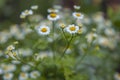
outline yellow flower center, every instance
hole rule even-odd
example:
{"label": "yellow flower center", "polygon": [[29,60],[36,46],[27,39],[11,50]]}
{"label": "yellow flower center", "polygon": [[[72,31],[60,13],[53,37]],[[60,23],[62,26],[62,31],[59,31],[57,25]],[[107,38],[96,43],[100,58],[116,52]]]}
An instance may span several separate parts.
{"label": "yellow flower center", "polygon": [[22,77],[26,77],[25,73],[21,73],[21,75]]}
{"label": "yellow flower center", "polygon": [[82,32],[81,28],[80,30],[79,28],[78,33],[81,34]]}
{"label": "yellow flower center", "polygon": [[75,26],[74,26],[70,27],[71,32],[72,31],[75,31],[76,27],[75,29]]}
{"label": "yellow flower center", "polygon": [[53,18],[54,18],[58,15],[56,13],[52,13],[49,15]]}
{"label": "yellow flower center", "polygon": [[7,73],[7,74],[4,75],[7,77],[11,76]]}
{"label": "yellow flower center", "polygon": [[118,73],[118,77],[120,78],[120,73]]}
{"label": "yellow flower center", "polygon": [[77,15],[78,17],[82,15],[80,13],[76,13],[76,17]]}
{"label": "yellow flower center", "polygon": [[42,28],[41,31],[43,32],[47,32],[47,28]]}

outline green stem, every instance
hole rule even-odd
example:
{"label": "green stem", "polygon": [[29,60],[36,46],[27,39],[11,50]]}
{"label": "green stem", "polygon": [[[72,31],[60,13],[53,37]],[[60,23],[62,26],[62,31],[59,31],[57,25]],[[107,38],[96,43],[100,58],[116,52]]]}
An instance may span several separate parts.
{"label": "green stem", "polygon": [[60,58],[61,59],[65,54],[71,43],[73,38],[73,33],[71,37],[71,38],[68,43],[64,51],[63,52],[63,53]]}
{"label": "green stem", "polygon": [[85,53],[81,58],[79,62],[79,64],[82,62],[85,57],[86,57],[87,53]]}
{"label": "green stem", "polygon": [[53,51],[53,57],[55,60],[55,35],[54,37],[55,31],[55,22],[53,20],[52,24],[53,30],[53,47],[52,45]]}
{"label": "green stem", "polygon": [[66,42],[68,42],[68,41],[65,34],[64,30],[62,28],[62,32]]}
{"label": "green stem", "polygon": [[[87,55],[88,53],[89,52],[85,53],[84,54],[79,61],[80,62],[75,64],[81,64],[81,63]],[[87,48],[88,48],[88,47],[87,46]]]}

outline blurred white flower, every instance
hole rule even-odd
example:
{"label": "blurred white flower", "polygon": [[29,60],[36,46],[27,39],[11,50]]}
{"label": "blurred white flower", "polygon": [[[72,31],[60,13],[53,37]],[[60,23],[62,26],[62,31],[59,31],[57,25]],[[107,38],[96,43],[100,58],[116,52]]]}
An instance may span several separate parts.
{"label": "blurred white flower", "polygon": [[95,23],[99,23],[103,24],[105,20],[104,21],[103,13],[101,12],[99,12],[93,15],[93,20]]}
{"label": "blurred white flower", "polygon": [[3,52],[4,51],[0,50],[0,57],[3,56]]}
{"label": "blurred white flower", "polygon": [[105,26],[110,27],[112,26],[112,22],[109,20],[105,20],[105,24],[104,22]]}
{"label": "blurred white flower", "polygon": [[48,35],[50,32],[50,28],[48,26],[42,25],[43,26],[39,26],[38,29],[38,33],[41,35]]}
{"label": "blurred white flower", "polygon": [[98,44],[104,47],[107,47],[113,49],[114,48],[116,44],[115,45],[114,40],[111,39],[106,37],[100,36],[98,38]]}
{"label": "blurred white flower", "polygon": [[80,6],[74,5],[74,7],[73,5],[74,9],[79,10],[80,8]]}
{"label": "blurred white flower", "polygon": [[72,49],[70,47],[66,50],[66,54],[70,54],[72,51]]}
{"label": "blurred white flower", "polygon": [[13,73],[6,73],[3,75],[3,79],[6,80],[14,80],[12,79],[13,77]]}
{"label": "blurred white flower", "polygon": [[[32,22],[39,23],[39,21],[43,20],[43,16],[41,15],[37,15],[39,14],[35,15],[29,16],[29,21]],[[22,25],[27,29],[28,29],[30,28],[26,28],[26,26]],[[26,25],[29,25],[25,23],[23,23]]]}
{"label": "blurred white flower", "polygon": [[11,57],[11,58],[16,60],[16,58],[19,58],[18,54],[15,52],[9,51],[5,53],[9,56],[7,57]]}
{"label": "blurred white flower", "polygon": [[32,15],[33,13],[33,11],[31,10],[27,10],[23,11],[20,15],[20,18],[24,18],[29,15]]}
{"label": "blurred white flower", "polygon": [[60,23],[59,26],[63,29],[67,26],[63,23]]}
{"label": "blurred white flower", "polygon": [[33,54],[31,49],[26,48],[28,49],[22,49],[22,48],[18,50],[20,55],[25,57],[30,56]]}
{"label": "blurred white flower", "polygon": [[9,38],[11,38],[12,37],[9,32],[10,31],[1,31],[0,34],[0,44],[3,44],[7,42]]}
{"label": "blurred white flower", "polygon": [[4,69],[0,68],[0,75],[3,74],[3,70]]}
{"label": "blurred white flower", "polygon": [[12,60],[12,64],[20,64],[21,62],[16,60]]}
{"label": "blurred white flower", "polygon": [[90,32],[92,33],[88,33],[86,36],[88,44],[89,43],[91,43],[98,35],[96,33]]}
{"label": "blurred white flower", "polygon": [[35,10],[38,9],[38,5],[35,5],[31,6],[31,9]]}
{"label": "blurred white flower", "polygon": [[21,71],[26,72],[30,70],[30,66],[28,65],[22,65],[21,70]]}
{"label": "blurred white flower", "polygon": [[50,13],[47,17],[48,19],[52,21],[56,21],[56,20],[60,19],[60,16],[56,13]]}
{"label": "blurred white flower", "polygon": [[48,13],[58,13],[60,11],[57,9],[49,8],[48,11]]}
{"label": "blurred white flower", "polygon": [[13,72],[16,70],[16,65],[12,64],[2,64],[1,68],[2,67],[4,73]]}
{"label": "blurred white flower", "polygon": [[[53,8],[57,10],[63,9],[62,8],[62,6],[60,5],[54,5]],[[60,11],[55,11],[58,12]],[[50,12],[50,11],[49,10],[49,12]]]}
{"label": "blurred white flower", "polygon": [[82,23],[87,24],[91,24],[92,22],[90,18],[86,16],[82,19],[84,20],[81,20]]}
{"label": "blurred white flower", "polygon": [[16,48],[12,45],[9,45],[7,48],[8,51],[14,50]]}
{"label": "blurred white flower", "polygon": [[120,73],[115,73],[114,76],[115,80],[120,80]]}
{"label": "blurred white flower", "polygon": [[25,31],[20,28],[20,26],[16,25],[12,25],[10,28],[10,34],[17,39],[21,40],[25,38]]}
{"label": "blurred white flower", "polygon": [[70,25],[64,29],[71,34],[74,34],[78,32],[79,28],[79,27],[74,25],[75,24]]}
{"label": "blurred white flower", "polygon": [[24,72],[21,72],[19,76],[19,80],[27,80],[29,78],[29,74]]}
{"label": "blurred white flower", "polygon": [[74,18],[79,19],[83,19],[84,15],[81,13],[77,12],[73,12],[73,14],[72,14]]}
{"label": "blurred white flower", "polygon": [[42,59],[46,57],[52,57],[53,56],[52,52],[46,51],[42,52],[38,53],[40,54],[35,54],[35,60],[38,61],[40,59]]}
{"label": "blurred white flower", "polygon": [[104,31],[107,36],[115,36],[116,35],[114,29],[110,28],[106,28],[105,31]]}
{"label": "blurred white flower", "polygon": [[40,72],[38,71],[33,71],[30,73],[30,77],[34,79],[38,78],[40,76]]}

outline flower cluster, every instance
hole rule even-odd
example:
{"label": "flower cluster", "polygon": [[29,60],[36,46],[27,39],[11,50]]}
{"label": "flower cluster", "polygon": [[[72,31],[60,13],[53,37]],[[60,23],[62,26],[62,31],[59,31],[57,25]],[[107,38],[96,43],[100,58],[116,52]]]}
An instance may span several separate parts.
{"label": "flower cluster", "polygon": [[31,9],[27,10],[25,10],[20,14],[20,18],[24,19],[25,18],[27,17],[25,16],[33,15],[33,10],[39,9],[38,8],[38,6],[36,5],[31,6]]}
{"label": "flower cluster", "polygon": [[[39,7],[37,5],[31,6],[31,9],[23,11],[20,16],[23,18],[27,17],[28,22],[24,22],[20,25],[16,25],[10,26],[10,29],[6,31],[6,30],[0,32],[0,44],[5,45],[0,47],[1,48],[5,50],[0,50],[0,61],[1,59],[0,68],[0,77],[4,80],[40,80],[38,79],[45,80],[86,80],[90,79],[92,80],[96,78],[96,76],[99,77],[98,75],[102,76],[101,73],[104,74],[103,76],[107,74],[111,75],[110,70],[112,73],[113,67],[113,61],[112,63],[110,59],[114,59],[115,60],[119,58],[120,57],[116,54],[117,55],[110,54],[107,52],[118,50],[115,48],[119,46],[117,44],[119,41],[118,32],[114,29],[112,24],[110,20],[105,20],[102,15],[101,13],[97,13],[93,14],[93,17],[89,17],[86,15],[80,12],[80,6],[75,5],[74,7],[75,11],[73,13],[70,9],[64,8],[62,10],[61,6],[55,6],[52,8],[48,9],[48,14],[47,19],[40,15],[33,14],[33,10],[35,10]],[[119,73],[116,73],[114,77],[119,80]],[[104,80],[108,79],[109,78],[104,78],[106,79],[100,78]],[[109,69],[108,66],[112,66]],[[106,62],[106,64],[102,64]],[[111,77],[110,75],[109,80]],[[104,70],[105,68],[106,72]],[[97,75],[94,74],[97,73]],[[87,74],[89,73],[90,75]]]}

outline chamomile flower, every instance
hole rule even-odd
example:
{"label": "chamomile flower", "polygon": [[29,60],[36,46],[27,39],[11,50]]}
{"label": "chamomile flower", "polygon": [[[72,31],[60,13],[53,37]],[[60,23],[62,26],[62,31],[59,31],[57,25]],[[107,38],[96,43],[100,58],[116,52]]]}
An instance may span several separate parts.
{"label": "chamomile flower", "polygon": [[3,70],[4,69],[0,68],[0,75],[3,74]]}
{"label": "chamomile flower", "polygon": [[60,23],[59,26],[63,29],[67,26],[63,23]]}
{"label": "chamomile flower", "polygon": [[3,64],[2,66],[4,73],[13,72],[16,70],[16,65],[12,64]]}
{"label": "chamomile flower", "polygon": [[74,24],[70,25],[64,29],[71,34],[77,33],[79,29],[79,27],[74,25]]}
{"label": "chamomile flower", "polygon": [[31,6],[31,9],[35,10],[38,9],[38,5],[35,5]]}
{"label": "chamomile flower", "polygon": [[58,10],[62,9],[62,6],[58,5],[55,5],[52,7]]}
{"label": "chamomile flower", "polygon": [[40,72],[36,71],[32,71],[30,74],[30,77],[34,79],[38,78],[40,76]]}
{"label": "chamomile flower", "polygon": [[47,26],[43,25],[38,28],[38,33],[41,35],[48,35],[50,32],[50,28]]}
{"label": "chamomile flower", "polygon": [[114,77],[115,79],[116,80],[120,80],[120,73],[115,73]]}
{"label": "chamomile flower", "polygon": [[79,10],[80,8],[80,6],[74,5],[74,7],[73,5],[74,9]]}
{"label": "chamomile flower", "polygon": [[60,17],[57,13],[52,13],[54,12],[50,13],[47,17],[49,20],[54,21],[58,20]]}
{"label": "chamomile flower", "polygon": [[30,70],[30,66],[28,65],[23,65],[21,68],[22,71],[25,72],[29,71]]}
{"label": "chamomile flower", "polygon": [[92,33],[88,33],[86,36],[88,44],[89,42],[90,44],[93,40],[94,42],[94,39],[96,39],[98,35],[96,33],[90,32]]}
{"label": "chamomile flower", "polygon": [[19,76],[19,80],[27,80],[29,76],[28,73],[22,72],[21,72]]}
{"label": "chamomile flower", "polygon": [[12,80],[13,76],[13,73],[7,73],[3,75],[3,79],[6,80]]}
{"label": "chamomile flower", "polygon": [[58,13],[60,11],[57,9],[49,8],[48,11],[48,13]]}
{"label": "chamomile flower", "polygon": [[16,48],[12,45],[9,45],[7,48],[8,51],[14,50]]}
{"label": "chamomile flower", "polygon": [[22,12],[20,16],[20,18],[24,18],[29,15],[32,15],[33,13],[33,11],[31,10],[26,10]]}
{"label": "chamomile flower", "polygon": [[73,12],[73,14],[72,14],[74,18],[81,19],[83,19],[84,15],[82,13],[78,12]]}

